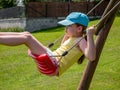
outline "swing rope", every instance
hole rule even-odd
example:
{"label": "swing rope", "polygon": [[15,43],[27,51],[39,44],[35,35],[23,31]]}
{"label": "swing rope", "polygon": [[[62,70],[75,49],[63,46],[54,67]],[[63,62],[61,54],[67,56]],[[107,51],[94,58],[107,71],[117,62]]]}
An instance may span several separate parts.
{"label": "swing rope", "polygon": [[55,44],[59,41],[64,37],[64,34],[62,35],[56,40],[48,45],[47,47],[50,48],[53,46],[55,45],[53,44]]}
{"label": "swing rope", "polygon": [[[50,48],[53,46],[55,45],[53,44],[55,44],[61,40],[64,36],[65,35],[61,35],[58,39],[48,45],[47,47]],[[104,0],[102,0],[92,8],[86,15],[88,15],[100,5]]]}
{"label": "swing rope", "polygon": [[[77,44],[78,46],[78,44],[81,40],[87,36],[88,35],[84,35],[81,39],[70,48],[66,51],[63,52],[62,55],[57,55],[51,56],[49,57],[62,57],[68,54],[69,51],[73,49],[71,48],[74,48]],[[63,35],[60,37],[52,43],[51,42],[48,46],[48,48],[50,48],[62,38],[63,38],[64,35]],[[104,0],[101,0],[97,5],[90,10],[87,14],[88,15],[100,5]],[[94,26],[97,27],[97,25],[100,23],[98,23]],[[59,58],[61,59],[63,58]],[[101,19],[101,21],[102,21],[102,20]],[[86,30],[85,31],[86,33]],[[59,59],[59,61],[60,61],[60,60]]]}
{"label": "swing rope", "polygon": [[[54,74],[56,72],[58,63],[59,63],[63,56],[67,55],[71,49],[77,45],[78,45],[78,44],[81,40],[87,36],[88,35],[84,35],[81,39],[80,38],[78,42],[77,42],[72,46],[70,47],[72,48],[70,48],[66,51],[61,54],[63,55],[51,56],[53,55],[49,56],[46,54],[41,55],[37,57],[36,58],[35,60],[37,64],[37,66],[40,72],[44,74],[49,75]],[[118,7],[116,6],[120,4],[120,1],[118,4],[113,7],[113,9],[111,10],[105,15],[101,18],[100,22],[98,22],[95,26],[96,27],[100,24],[102,24],[100,23],[104,21],[102,20],[106,20],[104,19],[109,17],[107,16],[111,17],[108,15],[111,15],[112,10],[116,9],[115,7]],[[52,62],[50,57],[60,57],[59,61],[58,62],[54,61],[53,60]],[[102,23],[104,24],[106,23]],[[55,75],[57,75],[56,73]]]}
{"label": "swing rope", "polygon": [[104,0],[102,0],[92,8],[87,14],[88,15],[100,5]]}
{"label": "swing rope", "polygon": [[[106,22],[104,21],[108,19],[107,18],[111,15],[111,12],[112,14],[114,10],[115,11],[120,5],[120,0],[116,5],[105,14],[99,21],[95,26],[96,27],[100,27],[98,26],[102,23],[104,23],[104,26]],[[99,30],[96,29],[96,33],[94,34],[98,35],[99,31]]]}
{"label": "swing rope", "polygon": [[[95,27],[96,29],[98,25],[99,27],[99,24],[104,22],[107,18],[108,17],[111,15],[112,11],[114,11],[115,8],[116,10],[116,6],[117,8],[120,3],[120,0],[109,12],[104,15],[96,25],[93,26]],[[62,57],[58,60],[60,61],[64,55],[65,57],[69,52],[71,50],[76,46],[77,46],[79,42],[83,39],[87,37],[87,35],[84,35],[81,39],[70,48],[66,51],[63,52],[62,55],[58,55],[50,56],[51,57]],[[97,31],[97,28],[95,34],[97,35],[99,31]],[[54,41],[57,42],[58,40]],[[60,38],[61,38],[60,36],[59,40]],[[91,12],[91,11],[90,10],[90,12]],[[63,37],[63,36],[62,35],[62,37]]]}

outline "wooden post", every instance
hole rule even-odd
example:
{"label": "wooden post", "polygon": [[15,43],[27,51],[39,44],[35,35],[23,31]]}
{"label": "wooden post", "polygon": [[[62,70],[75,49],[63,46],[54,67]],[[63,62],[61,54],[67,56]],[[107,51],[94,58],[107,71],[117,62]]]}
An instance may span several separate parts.
{"label": "wooden post", "polygon": [[[103,26],[103,23],[99,24],[103,27],[101,27],[98,34],[96,38],[96,43],[95,41],[96,45],[96,50],[97,50],[96,54],[96,58],[94,62],[90,62],[90,60],[87,65],[83,74],[82,78],[78,87],[78,90],[88,90],[92,79],[94,73],[100,57],[101,53],[107,37],[111,27],[113,23],[115,16],[115,12],[118,10],[114,11],[114,13],[112,13],[106,20],[106,24],[105,22]],[[112,3],[110,3],[110,7],[113,7],[115,5]],[[115,1],[114,2],[118,0],[111,0],[111,2]],[[108,5],[108,9],[111,9],[109,7]],[[106,10],[106,12],[108,11],[110,10]]]}

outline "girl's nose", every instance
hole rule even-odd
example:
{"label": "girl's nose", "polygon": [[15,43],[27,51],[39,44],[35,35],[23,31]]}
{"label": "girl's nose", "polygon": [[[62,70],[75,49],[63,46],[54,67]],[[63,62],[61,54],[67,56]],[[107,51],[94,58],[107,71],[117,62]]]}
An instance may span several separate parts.
{"label": "girl's nose", "polygon": [[68,31],[68,27],[66,27],[65,30],[66,33]]}

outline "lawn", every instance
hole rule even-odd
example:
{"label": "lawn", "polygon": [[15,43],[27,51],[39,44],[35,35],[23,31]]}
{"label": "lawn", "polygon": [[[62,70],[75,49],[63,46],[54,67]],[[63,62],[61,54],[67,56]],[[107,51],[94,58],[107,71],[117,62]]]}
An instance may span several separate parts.
{"label": "lawn", "polygon": [[[40,74],[37,69],[33,59],[28,56],[27,53],[28,48],[23,45],[19,46],[12,47],[0,45],[0,90],[76,90],[80,80],[85,67],[87,63],[87,62],[86,58],[82,65],[75,64],[61,76],[59,77],[50,77]],[[120,17],[116,17],[116,18],[112,27],[109,34],[107,39],[103,50],[96,70],[92,81],[89,90],[119,90],[120,88],[120,62]],[[48,29],[37,32],[32,33],[33,35],[45,45],[47,45],[51,42],[53,41],[64,33],[64,27],[58,27],[56,28]],[[95,21],[90,22],[89,26],[90,26],[98,22],[97,20]],[[58,45],[58,44],[53,48],[51,49],[55,49]]]}

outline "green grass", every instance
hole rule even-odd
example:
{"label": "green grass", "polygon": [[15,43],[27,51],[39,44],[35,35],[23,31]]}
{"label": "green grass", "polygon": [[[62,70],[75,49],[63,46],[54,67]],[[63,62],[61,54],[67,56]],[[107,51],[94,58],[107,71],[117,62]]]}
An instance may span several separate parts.
{"label": "green grass", "polygon": [[21,29],[17,27],[15,28],[3,28],[5,29],[0,28],[0,32],[14,32],[12,31],[17,32],[21,32],[25,30],[23,29]]}
{"label": "green grass", "polygon": [[[27,50],[28,48],[23,45],[19,46],[13,47],[4,46],[0,45],[0,90],[76,90],[77,87],[81,78],[82,74],[87,63],[87,60],[84,61],[82,65],[75,64],[61,76],[59,77],[50,77],[40,74],[37,69],[33,59],[28,56],[27,54]],[[90,90],[119,90],[120,86],[120,61],[120,17],[116,17],[115,21],[108,36],[107,40],[101,55],[100,60],[99,62],[89,89]],[[31,33],[38,39],[45,45],[53,41],[64,33],[64,28],[62,27],[57,27],[59,28],[55,28],[44,30],[42,30],[41,32],[37,32]],[[92,21],[90,24],[90,26],[98,22],[99,21]],[[55,49],[57,46],[56,44]]]}

